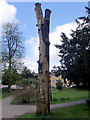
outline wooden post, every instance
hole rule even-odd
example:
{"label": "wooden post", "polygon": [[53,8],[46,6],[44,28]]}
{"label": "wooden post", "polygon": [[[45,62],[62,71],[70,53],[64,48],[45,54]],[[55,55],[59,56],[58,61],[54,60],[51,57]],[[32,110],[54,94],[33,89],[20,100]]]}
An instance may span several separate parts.
{"label": "wooden post", "polygon": [[49,37],[49,29],[50,15],[51,11],[48,9],[45,10],[45,17],[43,20],[43,13],[42,15],[41,5],[40,3],[36,3],[35,5],[35,9],[37,21],[37,25],[36,26],[38,27],[39,41],[39,56],[38,67],[39,65],[38,70],[38,74],[39,72],[38,79],[39,84],[38,89],[38,99],[36,111],[36,114],[40,114],[41,116],[41,114],[48,115],[48,114],[50,111],[49,95],[49,44],[50,46]]}

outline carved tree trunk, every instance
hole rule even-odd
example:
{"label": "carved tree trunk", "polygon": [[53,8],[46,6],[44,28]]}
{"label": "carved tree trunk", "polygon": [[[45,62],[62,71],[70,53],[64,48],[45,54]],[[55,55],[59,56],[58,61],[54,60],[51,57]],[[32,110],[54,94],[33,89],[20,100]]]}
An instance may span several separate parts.
{"label": "carved tree trunk", "polygon": [[42,15],[41,5],[40,3],[36,3],[35,5],[35,9],[37,21],[38,32],[39,36],[39,56],[38,67],[39,65],[38,70],[39,73],[38,78],[39,83],[38,90],[38,101],[37,105],[36,114],[41,114],[48,115],[48,114],[50,111],[49,94],[49,43],[50,45],[49,40],[49,27],[50,15],[51,11],[48,9],[45,10],[45,17],[43,20],[43,13]]}

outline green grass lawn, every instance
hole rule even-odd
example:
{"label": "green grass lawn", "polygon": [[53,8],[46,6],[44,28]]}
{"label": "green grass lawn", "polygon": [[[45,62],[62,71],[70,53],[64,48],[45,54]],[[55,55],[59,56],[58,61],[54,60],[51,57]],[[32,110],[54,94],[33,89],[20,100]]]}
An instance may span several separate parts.
{"label": "green grass lawn", "polygon": [[[49,103],[53,104],[58,103],[62,103],[74,101],[86,99],[88,99],[88,91],[86,90],[81,90],[74,88],[63,88],[62,90],[58,90],[53,88],[51,90],[52,97],[52,101]],[[20,99],[21,101],[20,97],[17,101],[17,99],[12,100],[11,104],[20,104]]]}
{"label": "green grass lawn", "polygon": [[0,89],[0,99],[6,98],[7,97],[11,95],[13,91],[9,92],[8,93],[7,89]]}
{"label": "green grass lawn", "polygon": [[88,99],[88,90],[82,90],[74,88],[64,88],[61,90],[57,90],[53,88],[51,90],[52,97],[52,101],[51,104],[60,103],[68,102],[75,101],[79,100]]}
{"label": "green grass lawn", "polygon": [[[22,119],[23,118],[88,118],[88,112],[90,109],[87,104],[81,104],[79,105],[78,105],[67,107],[60,108],[52,110],[51,111],[49,115],[47,117],[43,116],[39,116],[35,114],[27,114],[19,117],[17,117]],[[16,119],[18,120],[20,119],[18,119]]]}

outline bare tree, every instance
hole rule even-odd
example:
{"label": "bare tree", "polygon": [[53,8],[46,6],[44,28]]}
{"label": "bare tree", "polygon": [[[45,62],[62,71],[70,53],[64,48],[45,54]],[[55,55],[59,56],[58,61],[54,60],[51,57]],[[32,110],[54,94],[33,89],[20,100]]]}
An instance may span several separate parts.
{"label": "bare tree", "polygon": [[[15,63],[18,61],[22,62],[19,60],[23,57],[24,53],[23,55],[24,52],[23,41],[22,33],[20,31],[19,33],[18,23],[13,22],[11,23],[7,23],[3,25],[2,30],[2,61],[5,68],[5,69],[8,68],[9,72],[9,74],[13,73],[12,72],[12,68],[15,67]],[[10,90],[11,84],[10,79],[11,81],[11,79],[9,75],[8,86],[8,90]]]}

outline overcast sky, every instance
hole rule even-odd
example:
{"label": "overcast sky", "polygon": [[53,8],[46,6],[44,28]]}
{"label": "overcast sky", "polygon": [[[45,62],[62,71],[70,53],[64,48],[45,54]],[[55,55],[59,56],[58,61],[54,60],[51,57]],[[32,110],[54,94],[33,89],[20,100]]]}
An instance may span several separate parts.
{"label": "overcast sky", "polygon": [[[19,30],[23,32],[23,36],[25,37],[24,43],[25,47],[25,54],[24,63],[27,67],[33,71],[37,72],[38,68],[38,64],[37,63],[39,54],[38,47],[39,46],[38,31],[36,25],[37,24],[36,15],[34,10],[35,4],[35,2],[8,2],[7,4],[6,0],[0,0],[0,29],[3,22],[9,22],[14,20],[18,22],[19,24]],[[50,41],[50,71],[54,65],[59,65],[58,49],[56,49],[54,45],[57,44],[61,44],[61,40],[60,36],[61,32],[67,33],[65,34],[69,37],[70,37],[71,29],[75,30],[77,25],[76,26],[75,19],[76,19],[81,16],[85,16],[86,14],[85,6],[89,6],[87,2],[41,2],[41,5],[43,13],[43,15],[46,8],[47,8],[51,10],[52,11],[50,19],[50,35],[49,33]]]}

